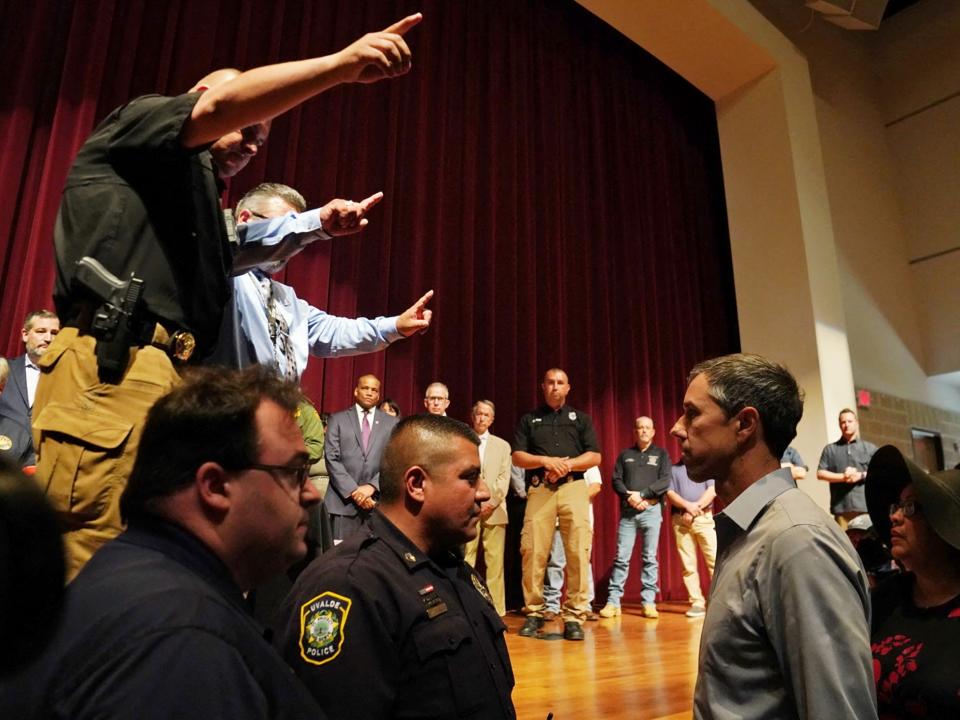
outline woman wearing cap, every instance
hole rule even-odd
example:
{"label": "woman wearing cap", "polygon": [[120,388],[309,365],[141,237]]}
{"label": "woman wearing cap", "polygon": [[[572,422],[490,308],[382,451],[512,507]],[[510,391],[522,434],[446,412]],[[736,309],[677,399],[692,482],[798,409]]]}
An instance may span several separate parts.
{"label": "woman wearing cap", "polygon": [[875,453],[868,468],[866,490],[868,509],[878,534],[889,545],[891,554],[905,572],[879,585],[874,592],[872,638],[879,718],[960,718],[960,546],[960,470],[928,474],[891,446],[884,446]]}

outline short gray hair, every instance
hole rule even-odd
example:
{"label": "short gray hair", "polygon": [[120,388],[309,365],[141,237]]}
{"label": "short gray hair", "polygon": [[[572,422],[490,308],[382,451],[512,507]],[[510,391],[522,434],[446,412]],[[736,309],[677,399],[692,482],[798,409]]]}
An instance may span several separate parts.
{"label": "short gray hair", "polygon": [[242,209],[253,210],[261,203],[275,197],[281,199],[292,207],[298,212],[303,212],[307,207],[306,200],[298,191],[289,186],[278,183],[261,183],[246,193],[237,204],[236,211],[237,215]]}
{"label": "short gray hair", "polygon": [[778,460],[796,435],[796,427],[803,414],[803,393],[793,375],[783,366],[757,355],[739,353],[724,356],[698,363],[691,371],[688,377],[688,383],[701,374],[705,374],[709,388],[709,395],[724,411],[728,418],[736,414],[746,407],[754,407],[759,414],[766,445]]}

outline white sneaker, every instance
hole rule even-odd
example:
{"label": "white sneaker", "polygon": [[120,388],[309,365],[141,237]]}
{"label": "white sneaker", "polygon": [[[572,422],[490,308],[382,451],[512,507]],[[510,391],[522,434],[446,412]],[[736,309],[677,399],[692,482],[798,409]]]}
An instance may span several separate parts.
{"label": "white sneaker", "polygon": [[703,617],[706,611],[705,606],[695,604],[685,613],[686,617],[694,618],[699,617]]}
{"label": "white sneaker", "polygon": [[603,618],[610,618],[622,615],[621,614],[621,608],[607,603],[599,612],[599,616]]}

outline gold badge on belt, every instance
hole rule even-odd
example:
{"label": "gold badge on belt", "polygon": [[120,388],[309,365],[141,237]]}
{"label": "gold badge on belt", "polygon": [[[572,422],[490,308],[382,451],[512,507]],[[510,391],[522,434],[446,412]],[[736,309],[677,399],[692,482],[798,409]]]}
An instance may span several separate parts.
{"label": "gold badge on belt", "polygon": [[192,355],[196,347],[196,341],[194,335],[187,331],[177,331],[172,336],[170,340],[169,351],[172,357],[182,362],[187,362]]}

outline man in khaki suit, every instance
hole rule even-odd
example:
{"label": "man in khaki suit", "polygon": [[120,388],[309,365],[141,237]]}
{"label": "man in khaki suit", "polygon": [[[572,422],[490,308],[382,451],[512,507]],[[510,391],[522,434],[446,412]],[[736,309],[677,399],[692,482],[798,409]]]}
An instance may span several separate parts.
{"label": "man in khaki suit", "polygon": [[511,461],[511,449],[508,442],[488,432],[495,415],[494,403],[488,400],[478,400],[471,411],[472,427],[480,439],[479,451],[483,478],[490,491],[490,499],[482,503],[480,513],[480,528],[476,538],[467,543],[465,550],[465,562],[475,567],[478,547],[482,538],[487,585],[499,615],[505,615],[505,596],[503,563],[507,520],[506,496],[510,485]]}

